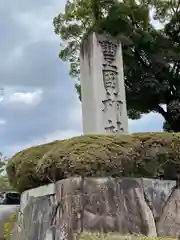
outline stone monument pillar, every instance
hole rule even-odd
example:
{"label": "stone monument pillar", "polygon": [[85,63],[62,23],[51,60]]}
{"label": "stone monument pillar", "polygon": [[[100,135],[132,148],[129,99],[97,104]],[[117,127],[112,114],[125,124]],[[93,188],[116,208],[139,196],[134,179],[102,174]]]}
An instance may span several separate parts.
{"label": "stone monument pillar", "polygon": [[122,52],[121,43],[114,39],[106,36],[93,33],[82,42],[80,54],[80,71],[81,89],[82,105],[83,127],[84,134],[95,133],[128,133],[128,119],[127,114],[125,93],[123,69]]}

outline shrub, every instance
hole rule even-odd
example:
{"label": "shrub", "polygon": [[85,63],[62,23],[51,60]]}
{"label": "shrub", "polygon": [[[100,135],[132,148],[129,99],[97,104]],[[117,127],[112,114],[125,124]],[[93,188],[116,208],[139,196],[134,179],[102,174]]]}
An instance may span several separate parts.
{"label": "shrub", "polygon": [[137,133],[139,134],[123,135],[89,135],[71,138],[71,139],[59,141],[30,148],[18,153],[9,160],[7,167],[7,171],[10,182],[17,190],[22,191],[52,182],[73,176],[96,177],[143,177],[158,178],[176,180],[180,178],[180,133]]}

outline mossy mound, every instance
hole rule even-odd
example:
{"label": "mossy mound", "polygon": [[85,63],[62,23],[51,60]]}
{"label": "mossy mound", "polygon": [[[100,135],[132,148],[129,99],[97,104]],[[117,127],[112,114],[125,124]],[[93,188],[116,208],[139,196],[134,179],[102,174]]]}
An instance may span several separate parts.
{"label": "mossy mound", "polygon": [[89,135],[71,138],[67,140],[57,141],[51,143],[30,148],[18,153],[9,160],[7,170],[10,182],[17,190],[22,191],[72,176],[115,177],[144,177],[168,179],[180,179],[180,133],[138,133],[140,134],[123,135],[119,136],[115,135]]}

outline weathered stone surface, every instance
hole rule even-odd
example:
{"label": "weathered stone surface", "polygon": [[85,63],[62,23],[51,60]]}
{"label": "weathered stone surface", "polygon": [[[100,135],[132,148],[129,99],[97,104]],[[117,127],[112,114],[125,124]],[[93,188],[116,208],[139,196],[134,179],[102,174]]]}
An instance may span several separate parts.
{"label": "weathered stone surface", "polygon": [[121,43],[117,39],[107,36],[93,33],[82,42],[80,54],[80,64],[81,72],[80,70],[81,90],[82,104],[83,126],[83,130],[84,134],[95,133],[128,133],[128,119],[127,115],[123,68],[122,50]]}
{"label": "weathered stone surface", "polygon": [[45,239],[46,233],[47,235],[47,230],[51,229],[53,231],[53,218],[54,209],[56,208],[55,197],[56,196],[49,195],[45,196],[36,198],[31,198],[31,199],[25,208],[23,212],[23,217],[21,214],[22,223],[21,221],[20,232],[20,236],[25,239],[32,240]]}
{"label": "weathered stone surface", "polygon": [[124,178],[125,179],[118,179],[106,178],[102,179],[84,178],[71,178],[55,183],[55,192],[53,195],[52,186],[48,196],[48,191],[46,191],[46,195],[41,197],[37,194],[39,188],[24,193],[22,197],[22,201],[24,198],[25,204],[22,203],[21,212],[21,216],[19,216],[19,223],[20,227],[19,232],[21,236],[25,236],[29,240],[50,238],[51,235],[56,237],[56,239],[71,239],[73,233],[87,230],[92,231],[101,231],[110,232],[115,231],[123,233],[139,233],[151,236],[156,236],[156,229],[152,213],[145,200],[141,180]]}
{"label": "weathered stone surface", "polygon": [[55,188],[54,184],[51,184],[46,186],[40,187],[36,189],[31,189],[30,191],[26,191],[22,194],[21,199],[21,205],[19,214],[18,219],[18,234],[20,239],[24,240],[28,239],[29,240],[36,240],[46,239],[47,234],[48,230],[53,233],[53,223],[55,216],[55,211],[57,204],[55,196]]}
{"label": "weathered stone surface", "polygon": [[176,235],[180,233],[180,189],[174,189],[165,206],[164,207],[163,212],[158,222],[157,223],[157,230],[159,235],[162,236],[171,236],[175,237]]}
{"label": "weathered stone surface", "polygon": [[56,239],[70,239],[73,237],[72,234],[74,232],[78,232],[82,230],[82,219],[81,219],[83,211],[83,206],[82,202],[83,198],[82,193],[82,179],[80,178],[68,178],[70,179],[60,181],[56,183],[56,197],[58,205],[57,205],[56,226]]}
{"label": "weathered stone surface", "polygon": [[27,191],[22,195],[21,210],[18,221],[19,229],[19,236],[22,240],[26,239],[31,240],[58,239],[72,239],[74,233],[85,231],[89,231],[118,232],[122,234],[143,234],[149,236],[169,236],[176,237],[180,227],[180,189],[174,189],[175,182],[171,181],[162,181],[150,179],[116,178],[71,178],[57,182],[56,184],[51,184],[48,192],[48,186]]}
{"label": "weathered stone surface", "polygon": [[165,181],[154,179],[142,179],[143,188],[146,201],[151,209],[154,216],[155,220],[159,219],[162,213],[162,211],[168,199],[171,194],[173,189],[176,185],[176,181]]}
{"label": "weathered stone surface", "polygon": [[103,179],[84,179],[84,199],[83,203],[84,207],[84,211],[83,226],[84,230],[110,232],[121,232],[122,234],[133,233],[140,233],[144,235],[151,236],[156,236],[156,229],[152,213],[145,200],[142,185],[140,180],[127,178],[122,179],[118,178],[114,179],[110,178]]}

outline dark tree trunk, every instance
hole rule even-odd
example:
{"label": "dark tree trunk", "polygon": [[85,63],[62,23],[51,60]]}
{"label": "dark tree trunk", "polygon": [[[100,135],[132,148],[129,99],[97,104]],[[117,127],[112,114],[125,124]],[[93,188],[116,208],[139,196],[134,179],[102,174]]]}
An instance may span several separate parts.
{"label": "dark tree trunk", "polygon": [[168,120],[168,125],[169,125],[171,130],[173,131],[171,132],[180,132],[180,119],[173,120],[173,119],[169,122]]}
{"label": "dark tree trunk", "polygon": [[180,103],[177,99],[176,101],[172,101],[167,107],[167,117],[166,121],[167,121],[170,127],[173,131],[174,132],[180,132]]}
{"label": "dark tree trunk", "polygon": [[165,131],[172,132],[180,132],[180,102],[178,101],[172,101],[167,107],[167,111],[164,110],[161,106],[157,106],[155,110],[159,113],[164,117],[165,121],[164,127]]}

